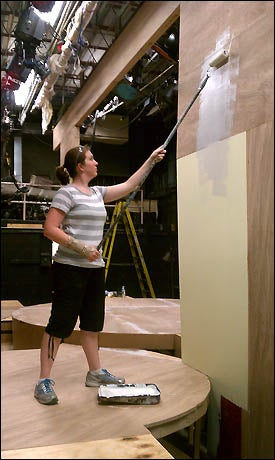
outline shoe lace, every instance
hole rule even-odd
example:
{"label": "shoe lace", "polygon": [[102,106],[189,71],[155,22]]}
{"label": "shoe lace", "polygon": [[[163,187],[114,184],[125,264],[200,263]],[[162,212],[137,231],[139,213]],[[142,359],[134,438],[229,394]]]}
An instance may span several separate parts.
{"label": "shoe lace", "polygon": [[102,369],[102,370],[106,375],[110,377],[115,377],[106,369]]}
{"label": "shoe lace", "polygon": [[42,383],[41,381],[42,388],[45,393],[51,393],[53,391],[52,386],[56,383],[53,380],[49,379],[45,379]]}

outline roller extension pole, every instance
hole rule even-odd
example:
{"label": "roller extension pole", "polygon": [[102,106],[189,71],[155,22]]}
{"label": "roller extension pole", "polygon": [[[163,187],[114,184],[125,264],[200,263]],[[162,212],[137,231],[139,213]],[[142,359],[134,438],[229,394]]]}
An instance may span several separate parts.
{"label": "roller extension pole", "polygon": [[[154,167],[157,161],[156,162],[156,158],[151,164],[146,172],[143,176],[140,183],[132,193],[131,193],[121,209],[120,213],[117,216],[114,222],[109,228],[101,241],[97,247],[97,251],[101,248],[117,223],[120,218],[122,217],[130,203],[134,198],[137,193],[141,188],[147,178]],[[192,100],[185,111],[180,118],[168,136],[163,145],[164,150],[171,140],[179,126],[182,122],[197,98],[204,87],[209,77],[209,72],[207,72],[206,76],[205,76]]]}

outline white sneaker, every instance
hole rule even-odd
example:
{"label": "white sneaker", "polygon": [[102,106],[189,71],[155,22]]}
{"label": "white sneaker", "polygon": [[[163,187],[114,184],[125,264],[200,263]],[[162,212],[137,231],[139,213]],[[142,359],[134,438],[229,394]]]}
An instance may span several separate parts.
{"label": "white sneaker", "polygon": [[125,378],[121,377],[117,377],[108,372],[106,369],[101,369],[102,373],[93,373],[89,370],[86,377],[85,386],[92,387],[98,387],[103,384],[124,384],[125,382]]}

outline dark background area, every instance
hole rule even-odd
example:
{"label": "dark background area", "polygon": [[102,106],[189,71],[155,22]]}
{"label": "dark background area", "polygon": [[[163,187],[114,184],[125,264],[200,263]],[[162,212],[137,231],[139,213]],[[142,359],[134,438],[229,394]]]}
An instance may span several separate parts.
{"label": "dark background area", "polygon": [[[176,134],[168,145],[165,160],[155,166],[142,187],[145,199],[158,201],[158,216],[153,212],[144,212],[142,225],[140,213],[131,214],[140,245],[156,297],[163,298],[179,298],[177,239],[176,159]],[[50,302],[51,298],[51,281],[50,266],[51,242],[44,237],[42,230],[27,230],[6,228],[7,223],[43,223],[49,207],[39,205],[39,196],[29,197],[38,204],[27,204],[27,219],[23,221],[23,203],[12,203],[2,195],[1,217],[2,235],[2,282],[1,299],[17,299],[25,305]],[[164,120],[160,113],[150,117],[146,117],[129,129],[129,141],[121,146],[97,142],[92,142],[92,150],[99,164],[99,173],[93,184],[111,185],[124,180],[139,167],[152,151],[164,142],[176,122],[175,116],[168,122]],[[59,162],[59,152],[52,151],[52,139],[50,135],[45,136],[25,133],[22,137],[22,167],[23,181],[28,183],[33,175],[42,177],[56,183],[55,169]],[[106,284],[106,290],[120,292],[122,285],[125,285],[127,295],[134,297],[142,297],[137,275],[123,223],[120,221],[113,248]],[[7,145],[7,149],[12,157],[15,132],[10,135]],[[114,208],[108,208],[109,221],[105,225],[107,231]],[[11,201],[22,201],[22,194],[18,193]],[[9,173],[2,170],[2,176]]]}
{"label": "dark background area", "polygon": [[[51,242],[44,237],[42,229],[30,230],[7,228],[13,223],[43,224],[58,184],[55,175],[55,170],[60,162],[60,152],[52,150],[54,128],[87,81],[105,53],[142,6],[143,2],[98,2],[96,12],[85,29],[85,37],[73,51],[64,71],[55,82],[52,100],[53,116],[43,136],[41,131],[42,115],[41,110],[30,110],[48,71],[48,59],[53,56],[58,57],[61,52],[60,46],[66,39],[64,34],[70,23],[73,28],[74,9],[69,6],[65,23],[57,19],[56,28],[60,33],[54,34],[37,15],[37,9],[51,11],[53,2],[1,2],[2,64],[1,127],[1,182],[2,272],[2,299],[17,299],[26,305],[51,301],[50,264]],[[179,20],[177,19],[156,41],[122,78],[105,99],[100,102],[96,112],[90,114],[80,127],[81,145],[88,144],[99,164],[98,175],[93,184],[112,185],[123,181],[137,170],[154,149],[163,144],[176,123],[178,87],[178,52]],[[168,145],[166,158],[154,167],[142,187],[144,200],[157,200],[158,212],[143,212],[143,223],[140,213],[131,212],[136,232],[156,297],[178,298],[177,211],[176,180],[176,134]],[[124,227],[120,222],[112,253],[106,288],[110,291],[119,291],[124,284],[128,296],[141,297],[141,291]],[[21,108],[15,104],[14,92],[32,68],[41,78],[40,87],[36,89],[29,106]],[[104,116],[96,118],[97,113],[105,113],[115,99],[123,103],[116,107],[111,119]],[[110,224],[114,207],[107,207],[108,215],[105,232]],[[18,171],[18,161],[22,161],[22,170]],[[21,187],[27,187],[29,191],[23,193]],[[142,198],[138,193],[136,199]],[[22,110],[26,116],[22,118]]]}

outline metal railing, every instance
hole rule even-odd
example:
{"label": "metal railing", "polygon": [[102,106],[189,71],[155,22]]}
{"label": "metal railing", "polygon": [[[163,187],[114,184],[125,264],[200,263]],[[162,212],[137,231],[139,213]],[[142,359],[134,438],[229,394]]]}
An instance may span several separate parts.
{"label": "metal railing", "polygon": [[[37,196],[38,200],[34,201],[33,198],[30,198],[33,193],[31,189],[41,189],[41,195],[46,195],[46,192],[51,192],[51,195],[60,188],[60,185],[55,185],[35,184],[24,182],[17,183],[19,187],[26,187],[30,189],[26,192],[20,192],[21,200],[12,197],[19,193],[15,186],[12,182],[1,182],[1,193],[3,190],[2,186],[10,189],[3,193],[4,196],[9,194],[13,199],[7,198],[8,203],[18,204],[22,205],[22,220],[25,221],[27,217],[27,205],[39,205],[50,206],[53,197],[52,195],[49,199],[41,197],[43,199],[39,200],[39,192]],[[156,212],[157,205],[153,206],[153,210],[150,210],[150,205],[148,206],[148,210],[145,211],[144,194],[143,190],[140,190],[140,200],[136,203],[134,201],[129,204],[130,211],[136,212],[140,212],[140,224],[143,225],[144,221],[144,212]],[[115,208],[116,204],[105,204],[106,208]],[[155,200],[149,200],[152,201],[157,201]]]}

